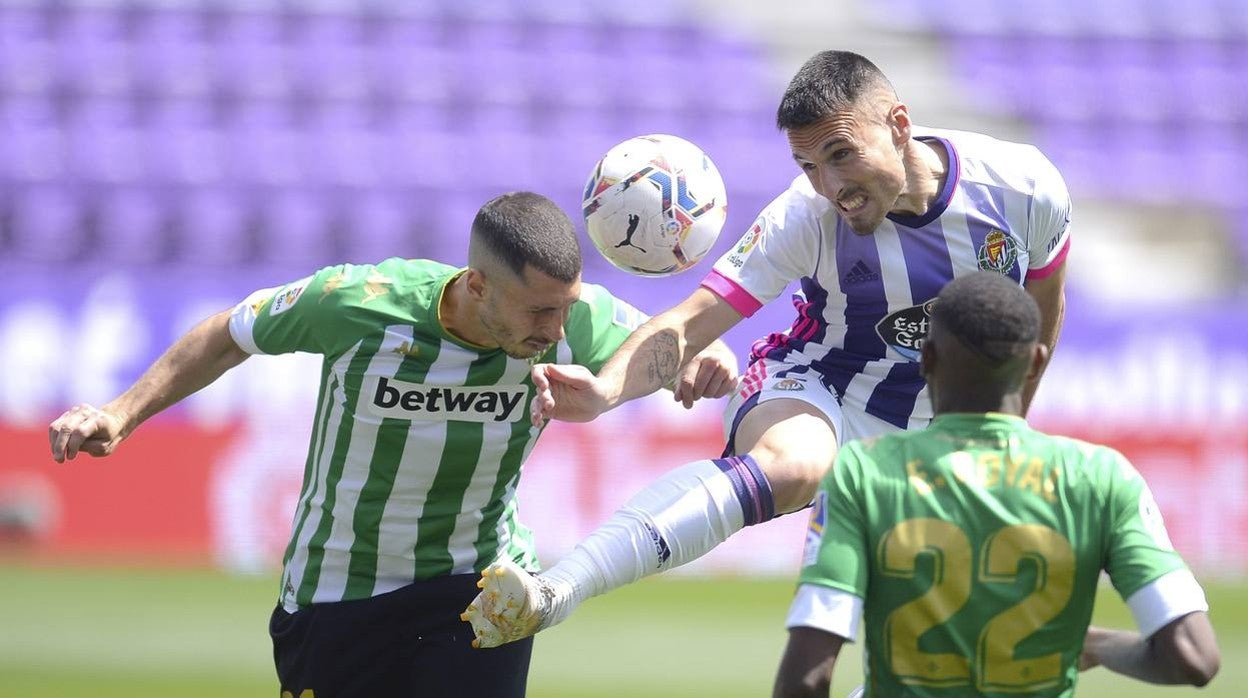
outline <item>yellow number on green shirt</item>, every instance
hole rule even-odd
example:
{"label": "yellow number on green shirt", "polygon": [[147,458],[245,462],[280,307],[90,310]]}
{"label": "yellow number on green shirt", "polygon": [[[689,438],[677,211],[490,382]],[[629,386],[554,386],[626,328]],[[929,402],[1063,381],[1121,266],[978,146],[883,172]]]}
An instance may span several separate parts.
{"label": "yellow number on green shirt", "polygon": [[1069,542],[1059,531],[1040,525],[1016,525],[1001,529],[988,538],[982,549],[980,569],[975,570],[969,538],[957,525],[928,517],[899,522],[880,541],[878,556],[883,575],[912,579],[919,555],[933,555],[934,563],[933,584],[923,595],[895,609],[885,621],[884,638],[890,669],[905,684],[931,686],[967,685],[971,682],[970,659],[958,654],[923,652],[917,642],[926,631],[945,622],[969,601],[973,574],[983,583],[1016,583],[1019,562],[1027,557],[1035,561],[1037,570],[1035,589],[1020,602],[996,615],[985,625],[978,640],[975,661],[979,691],[1014,691],[1038,689],[1061,678],[1060,653],[1032,659],[1015,660],[1014,651],[1019,643],[1061,613],[1072,594],[1076,560]]}

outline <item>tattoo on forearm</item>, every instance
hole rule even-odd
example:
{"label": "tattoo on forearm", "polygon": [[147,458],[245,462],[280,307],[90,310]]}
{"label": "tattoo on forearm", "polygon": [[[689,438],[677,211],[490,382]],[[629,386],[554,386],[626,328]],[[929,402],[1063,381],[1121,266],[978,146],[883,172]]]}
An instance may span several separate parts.
{"label": "tattoo on forearm", "polygon": [[651,386],[665,386],[675,379],[680,363],[680,355],[679,342],[675,332],[667,329],[652,336],[649,341],[645,354],[647,378]]}

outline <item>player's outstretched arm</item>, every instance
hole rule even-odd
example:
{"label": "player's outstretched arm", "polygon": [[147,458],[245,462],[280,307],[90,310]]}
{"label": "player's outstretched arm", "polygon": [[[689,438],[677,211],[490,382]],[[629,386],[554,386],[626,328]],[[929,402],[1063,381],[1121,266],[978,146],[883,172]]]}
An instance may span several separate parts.
{"label": "player's outstretched arm", "polygon": [[827,631],[806,627],[794,627],[789,630],[789,639],[777,675],[773,689],[773,698],[828,698],[835,663],[845,639]]}
{"label": "player's outstretched arm", "polygon": [[96,457],[108,456],[143,421],[211,383],[231,368],[242,362],[249,355],[233,340],[228,328],[230,313],[228,309],[206,319],[181,338],[169,349],[124,393],[101,408],[81,403],[70,409],[50,424],[49,433],[52,456],[58,463],[73,459],[80,451]]}
{"label": "player's outstretched arm", "polygon": [[[663,386],[679,390],[677,383],[688,359],[700,354],[725,332],[741,320],[742,316],[717,294],[700,287],[685,300],[671,309],[655,316],[635,330],[606,363],[596,377],[564,366],[538,365],[532,372],[538,395],[532,406],[532,417],[535,425],[545,419],[558,419],[568,421],[588,421],[622,403],[654,392]],[[693,398],[698,389],[698,380],[706,381],[701,388],[705,397],[726,394],[731,388],[717,368],[709,370],[719,362],[712,357],[707,364],[707,375],[700,375],[702,359],[693,367],[688,386],[677,394],[677,399]],[[711,351],[708,356],[718,356],[725,348]],[[735,359],[732,372],[735,380]]]}
{"label": "player's outstretched arm", "polygon": [[1117,673],[1155,684],[1205,686],[1220,669],[1220,652],[1213,629],[1205,612],[1197,611],[1176,619],[1147,638],[1134,631],[1117,630],[1089,626],[1080,663],[1080,670],[1103,666]]}

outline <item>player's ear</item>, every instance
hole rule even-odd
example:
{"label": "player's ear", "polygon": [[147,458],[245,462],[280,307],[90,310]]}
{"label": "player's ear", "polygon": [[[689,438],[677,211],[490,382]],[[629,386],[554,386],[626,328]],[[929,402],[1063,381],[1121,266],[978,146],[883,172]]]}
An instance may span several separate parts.
{"label": "player's ear", "polygon": [[1033,347],[1026,376],[1026,381],[1030,382],[1038,379],[1047,363],[1049,356],[1049,351],[1047,346],[1037,341]]}
{"label": "player's ear", "polygon": [[913,125],[908,113],[908,107],[903,103],[897,102],[892,105],[887,114],[887,119],[895,146],[899,147],[910,140]]}
{"label": "player's ear", "polygon": [[465,286],[470,297],[478,301],[484,300],[488,287],[488,280],[483,272],[477,269],[470,267],[465,273]]}
{"label": "player's ear", "polygon": [[923,342],[920,351],[920,374],[925,380],[929,380],[935,369],[937,358],[937,354],[934,342],[930,341],[930,337]]}

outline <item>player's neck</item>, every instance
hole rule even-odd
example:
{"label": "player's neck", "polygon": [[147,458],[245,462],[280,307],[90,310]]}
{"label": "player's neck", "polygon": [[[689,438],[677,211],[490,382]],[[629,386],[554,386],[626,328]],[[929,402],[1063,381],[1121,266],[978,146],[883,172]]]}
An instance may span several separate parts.
{"label": "player's neck", "polygon": [[996,413],[1020,416],[1024,415],[1022,398],[1020,393],[1013,393],[1003,396],[974,391],[947,395],[938,395],[934,400],[933,409],[935,415],[958,413],[971,413],[975,414]]}
{"label": "player's neck", "polygon": [[912,138],[907,144],[903,155],[906,174],[906,188],[898,200],[893,212],[922,216],[935,203],[943,187],[949,171],[949,156],[941,142],[936,140],[918,140]]}
{"label": "player's neck", "polygon": [[452,336],[465,342],[480,346],[489,346],[490,338],[481,324],[479,309],[476,302],[468,291],[468,271],[462,271],[446,284],[441,297],[438,310],[438,318],[444,330]]}

